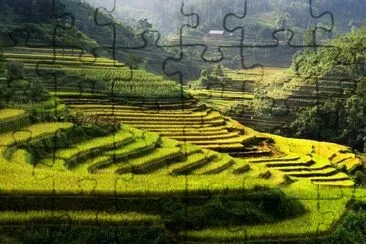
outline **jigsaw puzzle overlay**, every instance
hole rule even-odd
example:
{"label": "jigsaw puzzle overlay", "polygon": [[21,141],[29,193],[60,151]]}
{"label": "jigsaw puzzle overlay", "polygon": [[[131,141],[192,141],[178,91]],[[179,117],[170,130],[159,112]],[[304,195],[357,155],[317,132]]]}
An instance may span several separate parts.
{"label": "jigsaw puzzle overlay", "polygon": [[236,0],[232,1],[204,0],[169,1],[81,0],[40,0],[34,1],[0,0],[0,150],[0,225],[2,242],[142,243],[261,242],[284,241],[296,243],[361,243],[366,241],[365,224],[366,195],[365,144],[365,47],[366,29],[359,22],[364,19],[362,1],[281,0],[269,1]]}

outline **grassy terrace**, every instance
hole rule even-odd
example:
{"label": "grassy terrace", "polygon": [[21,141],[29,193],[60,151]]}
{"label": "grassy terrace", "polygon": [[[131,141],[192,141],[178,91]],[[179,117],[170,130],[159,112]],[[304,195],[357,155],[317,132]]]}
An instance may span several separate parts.
{"label": "grassy terrace", "polygon": [[[253,137],[266,138],[272,138],[272,136],[261,134],[251,131],[247,128],[232,126],[231,121],[223,117],[218,113],[202,107],[197,110],[198,106],[193,103],[180,113],[178,109],[173,109],[162,101],[159,101],[159,111],[150,108],[138,109],[134,106],[115,105],[104,96],[103,104],[100,105],[97,97],[94,101],[89,99],[90,94],[65,92],[60,95],[76,113],[80,112],[90,116],[95,116],[100,118],[118,120],[124,124],[128,124],[141,129],[157,132],[164,136],[184,142],[196,144],[204,148],[217,150],[232,151],[244,150],[243,142]],[[286,139],[275,138],[274,141],[278,140],[279,150],[286,154],[296,154],[299,158],[295,160],[286,160],[270,158],[268,162],[260,162],[266,167],[284,172],[288,176],[296,180],[304,178],[309,180],[315,184],[325,184],[328,182],[333,185],[348,186],[354,185],[346,174],[339,171],[340,166],[345,165],[347,170],[352,170],[360,165],[360,160],[353,158],[338,159],[331,157],[347,148],[340,148],[336,147],[332,150],[330,155],[324,155],[323,148],[319,149],[318,154],[314,153],[312,148],[318,148],[310,143],[305,149],[302,141],[294,145],[295,140],[288,146]],[[96,164],[104,166],[109,165],[108,167],[102,169],[90,167],[96,170],[95,172],[144,172],[146,161],[149,165],[149,160],[142,160],[140,165],[135,162],[122,162],[115,164],[111,164],[112,158],[103,155],[95,160]],[[169,150],[159,150],[152,155],[166,155],[168,158],[151,164],[155,167],[146,167],[147,171],[156,170],[155,166],[170,160],[170,154]],[[198,161],[198,165],[206,167],[205,163]],[[247,162],[254,163],[251,158],[246,158]],[[292,152],[293,148],[297,148],[297,152]],[[230,164],[223,163],[223,168]],[[175,103],[179,106],[179,99]],[[174,99],[168,101],[174,103]],[[89,104],[83,104],[86,100]],[[149,101],[145,103],[153,103],[153,101]],[[349,157],[348,153],[345,157]],[[174,156],[174,149],[172,153]]]}
{"label": "grassy terrace", "polygon": [[196,97],[203,98],[207,97],[211,99],[231,100],[233,99],[238,100],[252,100],[254,97],[254,95],[243,92],[225,91],[215,90],[211,90],[203,89],[201,90],[187,90],[190,94]]}
{"label": "grassy terrace", "polygon": [[353,184],[352,180],[346,174],[335,169],[334,159],[338,157],[350,157],[354,158],[354,167],[362,165],[361,159],[355,158],[355,155],[351,153],[344,153],[350,150],[349,148],[332,143],[320,142],[316,142],[308,140],[298,139],[287,139],[282,137],[266,134],[272,138],[280,151],[292,157],[286,158],[271,159],[260,161],[258,163],[263,163],[272,168],[274,168],[282,171],[294,179],[303,178],[310,180],[313,184],[323,184],[329,181],[332,185],[347,186],[352,186]]}
{"label": "grassy terrace", "polygon": [[[166,167],[170,169],[168,174],[186,174],[205,166],[212,164],[211,169],[219,173],[230,168],[228,167],[222,167],[221,163],[217,161],[220,154],[208,151],[202,150],[199,147],[188,144],[172,143],[166,139],[160,138],[156,133],[137,131],[127,126],[126,128],[110,136],[95,139],[72,146],[70,149],[61,149],[46,157],[40,162],[38,167],[43,168],[51,166],[60,171],[71,170],[80,173],[107,174],[124,174],[128,173],[141,174],[154,172]],[[226,164],[234,165],[234,161],[230,156],[223,157]],[[202,170],[203,174],[208,170]]]}
{"label": "grassy terrace", "polygon": [[[64,130],[71,129],[74,125],[70,123],[42,123],[29,125],[19,129],[19,134],[11,131],[0,134],[2,144],[2,158],[0,168],[7,175],[0,180],[2,193],[21,192],[35,192],[47,194],[55,190],[61,194],[78,194],[82,187],[78,182],[82,172],[90,175],[93,180],[85,183],[86,188],[95,181],[99,182],[95,189],[100,194],[109,194],[115,182],[123,183],[125,176],[118,176],[118,173],[126,173],[130,172],[121,172],[121,168],[132,166],[132,173],[143,174],[133,176],[140,180],[133,180],[126,193],[125,185],[117,191],[123,194],[135,194],[142,190],[153,194],[157,191],[162,193],[171,191],[176,192],[184,191],[184,178],[170,176],[170,174],[163,174],[159,173],[157,178],[143,176],[146,174],[169,165],[179,168],[183,167],[189,171],[199,170],[198,164],[189,169],[190,164],[195,164],[199,158],[205,158],[206,162],[200,166],[208,167],[211,163],[216,165],[221,157],[234,161],[228,156],[220,156],[220,154],[201,149],[196,146],[182,143],[161,137],[154,133],[140,131],[126,125],[119,131],[111,135],[79,142],[64,149],[61,148],[37,161],[34,166],[30,163],[32,155],[21,148],[26,145],[46,140]],[[238,188],[242,179],[233,174],[229,174],[230,170],[228,166],[223,175],[217,174],[217,179],[201,178],[191,175],[193,181],[202,182],[202,184],[193,184],[199,189],[201,185],[207,185],[203,182],[219,182],[219,179],[232,180],[232,187]],[[262,180],[269,185],[282,183],[283,174],[278,173],[278,175],[269,180]],[[254,166],[249,178],[253,176],[253,181],[263,168]],[[107,173],[109,167],[119,169],[113,172],[114,178]],[[166,180],[166,187],[155,187]],[[218,190],[225,185],[216,185]],[[106,158],[113,159],[109,162]],[[226,187],[229,182],[224,182]]]}
{"label": "grassy terrace", "polygon": [[[351,90],[355,89],[354,83],[348,81],[340,76],[336,79],[327,77],[319,77],[318,84],[316,84],[315,79],[305,79],[305,77],[301,77],[291,70],[281,68],[265,67],[253,69],[233,70],[225,68],[223,70],[225,78],[216,85],[212,83],[209,90],[195,90],[191,89],[187,91],[204,103],[237,120],[241,123],[255,128],[261,131],[272,131],[280,128],[289,121],[293,120],[293,112],[298,109],[308,106],[314,106],[315,102],[314,98],[318,97],[320,101],[325,101],[330,98],[343,98],[345,90]],[[289,110],[290,115],[284,112],[284,115],[272,116],[276,112],[272,111],[268,112],[270,116],[260,115],[253,117],[253,111],[252,106],[261,106],[261,104],[255,104],[256,100],[253,100],[255,87],[261,89],[262,86],[268,88],[268,93],[265,95],[276,102],[275,110],[282,109],[285,111]],[[283,103],[286,99],[288,107]]]}
{"label": "grassy terrace", "polygon": [[271,131],[273,128],[280,127],[286,122],[286,118],[281,118],[281,120],[267,116],[257,116],[253,117],[253,111],[251,107],[254,99],[254,89],[265,82],[275,83],[287,78],[288,75],[283,68],[266,67],[264,68],[260,68],[244,70],[232,70],[225,68],[223,70],[225,78],[217,87],[213,84],[210,90],[195,90],[191,89],[187,91],[202,102],[218,110],[222,113],[238,121],[243,124],[250,126],[262,131]]}
{"label": "grassy terrace", "polygon": [[189,104],[183,109],[179,109],[181,104],[179,99],[171,99],[169,105],[164,103],[164,100],[158,102],[157,108],[147,108],[145,103],[143,108],[136,106],[113,105],[112,101],[107,105],[105,100],[101,106],[97,101],[86,104],[82,104],[84,99],[86,100],[89,95],[84,96],[81,94],[75,98],[75,93],[61,93],[61,97],[72,108],[75,113],[82,113],[89,116],[94,116],[100,118],[117,120],[124,124],[128,124],[137,128],[160,133],[161,135],[181,141],[196,144],[206,148],[218,149],[221,148],[231,148],[236,149],[245,148],[241,144],[245,137],[241,136],[242,131],[232,126],[230,121],[219,113],[198,105],[196,101]]}
{"label": "grassy terrace", "polygon": [[[312,235],[316,236],[328,233],[345,212],[350,199],[364,199],[365,189],[355,187],[348,173],[361,165],[361,161],[344,146],[328,143],[286,138],[257,132],[198,104],[193,98],[182,101],[180,97],[149,98],[155,93],[143,94],[147,99],[141,99],[141,91],[148,84],[154,84],[154,88],[167,89],[168,93],[175,90],[166,79],[141,71],[136,71],[134,80],[121,82],[117,90],[123,97],[127,94],[140,94],[132,103],[116,99],[103,89],[93,93],[69,91],[80,89],[74,84],[67,84],[54,94],[67,103],[74,113],[81,113],[94,118],[113,119],[122,122],[121,129],[111,134],[76,141],[60,148],[51,146],[52,151],[38,155],[36,150],[27,151],[31,145],[45,145],[60,132],[71,130],[77,125],[69,123],[20,123],[13,127],[0,127],[0,146],[0,226],[32,224],[51,225],[62,223],[79,226],[142,226],[146,227],[157,226],[170,234],[169,221],[180,227],[174,234],[182,240],[223,242],[256,239],[294,238]],[[111,60],[98,59],[95,63],[90,55],[80,56],[71,50],[58,51],[56,64],[40,65],[44,71],[57,69],[94,82],[107,79],[126,79],[127,69],[120,67],[116,70]],[[254,82],[261,82],[261,71],[256,70],[253,74],[233,74],[238,82],[228,94],[210,91],[199,96],[213,97],[226,106],[233,99],[251,100],[251,95],[234,91],[241,85],[242,76],[254,78]],[[6,54],[9,59],[25,61],[27,68],[32,69],[36,63],[51,60],[53,50],[43,50],[40,56],[36,50],[15,48]],[[7,121],[19,121],[25,114],[23,110],[0,110],[0,125]],[[293,215],[274,216],[270,208],[294,211]],[[210,149],[224,152],[249,153],[243,158],[239,159]],[[260,152],[270,146],[273,154],[264,157]],[[272,138],[273,143],[263,142]],[[140,83],[132,88],[131,83]],[[186,210],[185,215],[181,213],[182,208]],[[260,202],[252,205],[252,200]],[[55,84],[45,84],[50,87]]]}
{"label": "grassy terrace", "polygon": [[29,122],[27,115],[27,114],[24,110],[20,109],[2,109],[0,115],[0,133],[11,129],[15,129],[21,127],[19,126],[24,126],[28,124]]}
{"label": "grassy terrace", "polygon": [[280,72],[285,70],[284,68],[270,67],[262,67],[264,68],[259,68],[243,70],[232,70],[225,68],[223,70],[225,76],[235,81],[239,82],[245,80],[249,80],[251,79],[255,81],[259,81],[259,82],[263,80],[263,76],[272,76],[277,74]]}
{"label": "grassy terrace", "polygon": [[39,140],[43,138],[52,137],[59,132],[69,129],[73,126],[71,123],[41,123],[27,126],[19,129],[15,131],[7,132],[0,135],[1,146],[0,155],[0,161],[3,162],[12,157],[12,152],[14,152],[14,148],[20,144],[28,143],[35,140]]}
{"label": "grassy terrace", "polygon": [[[69,77],[69,79],[58,79],[59,84],[57,84],[58,90],[69,90],[80,91],[81,88],[85,90],[94,91],[96,90],[104,92],[111,90],[119,95],[129,97],[133,96],[148,97],[152,96],[159,97],[181,97],[181,93],[180,89],[174,82],[167,80],[163,77],[149,73],[143,70],[135,70],[131,71],[129,67],[110,59],[102,57],[94,57],[80,50],[72,49],[42,49],[42,53],[38,53],[38,48],[17,47],[19,48],[10,48],[6,50],[5,57],[7,61],[16,61],[24,63],[27,70],[32,76],[44,79],[45,86],[51,90],[55,89],[54,81],[46,76],[50,71],[55,72],[63,73],[63,77]],[[155,87],[159,89],[149,89],[149,87]]]}
{"label": "grassy terrace", "polygon": [[26,113],[25,112],[24,110],[16,109],[2,109],[0,115],[0,121],[9,120],[13,120],[15,118],[19,118],[17,117],[22,116]]}
{"label": "grassy terrace", "polygon": [[[0,226],[20,226],[26,224],[53,225],[63,223],[76,226],[107,226],[116,225],[124,227],[131,226],[164,228],[167,218],[171,220],[167,206],[178,207],[173,204],[187,197],[194,206],[188,206],[189,219],[177,219],[178,223],[188,221],[197,221],[199,228],[187,229],[179,234],[180,238],[192,241],[239,241],[245,238],[289,238],[319,233],[326,234],[346,210],[346,204],[352,196],[358,198],[365,194],[363,189],[343,188],[353,183],[346,174],[336,171],[331,162],[338,164],[355,158],[353,154],[343,152],[348,148],[334,144],[284,138],[267,134],[262,134],[248,128],[244,128],[248,135],[273,138],[275,147],[284,154],[271,157],[237,159],[225,154],[203,149],[197,146],[169,139],[152,132],[145,132],[126,125],[113,134],[77,142],[68,148],[60,148],[49,154],[45,154],[35,165],[31,164],[32,153],[24,150],[22,145],[44,140],[61,128],[66,130],[74,125],[67,123],[40,123],[21,127],[19,131],[27,131],[32,133],[16,135],[17,144],[11,137],[12,131],[3,132],[0,137],[5,144],[0,165],[1,178],[0,205]],[[256,195],[265,190],[257,189],[258,185],[263,187],[278,188],[291,199],[301,200],[286,200],[284,204],[302,204],[306,211],[291,218],[279,219],[275,218],[267,222],[244,224],[224,224],[219,227],[209,221],[211,217],[195,217],[198,207],[206,208],[206,201],[214,196],[233,196],[236,205],[235,197],[255,189]],[[292,183],[288,178],[292,178],[296,182]],[[23,194],[23,199],[15,197]],[[208,221],[201,224],[200,219]],[[305,228],[303,223],[310,223]],[[219,221],[226,221],[224,217]],[[221,128],[217,131],[227,130]],[[56,207],[57,211],[50,208]]]}
{"label": "grassy terrace", "polygon": [[126,131],[122,131],[111,135],[113,136],[109,136],[102,138],[98,138],[82,143],[75,145],[75,147],[61,150],[57,151],[52,157],[45,159],[42,163],[46,165],[52,164],[55,156],[58,160],[57,163],[60,164],[62,161],[62,165],[59,165],[59,169],[63,167],[70,168],[75,167],[80,159],[87,158],[91,155],[94,155],[105,150],[110,149],[115,149],[122,145],[129,143],[133,140],[133,135],[132,135]]}
{"label": "grassy terrace", "polygon": [[[8,49],[5,55],[7,59],[21,61],[27,64],[39,64],[42,68],[44,64],[52,70],[57,70],[59,66],[61,71],[69,72],[77,77],[81,77],[88,82],[81,84],[57,84],[57,89],[54,93],[59,97],[76,112],[81,112],[87,115],[97,116],[101,119],[110,119],[117,120],[125,124],[129,124],[141,129],[150,130],[161,133],[165,136],[191,143],[195,143],[206,148],[229,148],[238,149],[243,139],[239,133],[232,130],[225,119],[219,113],[198,107],[195,100],[186,100],[182,101],[178,89],[172,87],[172,82],[166,81],[163,77],[154,75],[141,70],[134,70],[132,81],[129,77],[129,71],[123,65],[104,58],[96,58],[84,54],[79,56],[74,53],[82,53],[81,50],[56,50],[57,55],[53,56],[53,50],[45,50],[40,54],[35,54],[36,49],[28,48]],[[80,91],[80,85],[86,89],[90,88],[88,83],[99,82],[105,80],[115,80],[119,80],[114,86],[114,95],[119,94],[111,99],[107,92],[101,91],[92,95],[84,92],[68,92],[63,90],[71,90]],[[138,109],[134,106],[121,105],[132,99],[118,99],[135,94],[139,94],[139,98],[134,100],[133,104],[146,109]],[[161,91],[168,94],[177,94],[176,98],[162,99],[163,94],[157,99],[149,99],[157,91]],[[114,70],[110,68],[104,69],[106,65],[116,65],[121,67]],[[228,98],[236,98],[242,94],[232,92]],[[49,84],[45,84],[52,90],[56,84]],[[79,67],[69,70],[68,64]],[[152,91],[147,91],[146,86],[153,87]],[[141,100],[141,96],[148,98]],[[210,135],[201,132],[210,132]],[[99,69],[93,68],[99,65]],[[185,130],[190,131],[187,135]],[[47,64],[48,60],[52,62]]]}
{"label": "grassy terrace", "polygon": [[[128,126],[123,126],[123,129],[109,136],[94,139],[74,145],[70,148],[60,149],[49,155],[44,155],[44,159],[40,160],[37,167],[46,168],[51,166],[61,172],[72,170],[88,173],[98,174],[115,173],[120,174],[133,173],[140,174],[151,173],[167,166],[170,174],[185,174],[195,172],[200,172],[204,174],[215,172],[220,173],[224,171],[239,172],[235,170],[242,167],[238,161],[220,154],[202,150],[192,145],[187,147],[180,143],[171,143],[171,140],[162,139],[155,133],[139,131]],[[241,139],[254,137],[259,138],[273,138],[275,147],[284,155],[258,158],[244,158],[245,163],[252,166],[260,165],[276,172],[282,171],[283,173],[296,180],[304,178],[311,181],[315,184],[329,182],[333,185],[337,184],[341,186],[350,186],[354,184],[346,174],[337,170],[336,166],[341,163],[347,163],[347,160],[352,160],[354,167],[361,165],[361,161],[351,153],[344,153],[347,149],[346,147],[329,143],[323,143],[297,139],[289,139],[268,134],[262,134],[247,128],[243,127],[248,135],[244,135]],[[3,146],[2,153],[4,161],[11,159],[18,146],[33,140],[41,140],[45,138],[54,136],[58,131],[73,127],[71,123],[42,123],[27,126],[19,129],[17,133],[8,132],[0,135]],[[230,146],[240,144],[235,137],[230,138],[230,133],[225,133],[229,138],[218,138],[221,146],[226,144]],[[197,136],[192,136],[196,143],[204,148],[215,143],[208,144],[209,138]]]}

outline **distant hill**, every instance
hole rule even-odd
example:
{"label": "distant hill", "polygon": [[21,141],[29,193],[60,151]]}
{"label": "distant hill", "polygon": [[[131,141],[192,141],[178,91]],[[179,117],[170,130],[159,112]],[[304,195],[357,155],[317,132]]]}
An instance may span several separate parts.
{"label": "distant hill", "polygon": [[[272,33],[279,29],[290,29],[295,32],[293,43],[302,44],[305,30],[316,25],[331,28],[331,21],[330,16],[326,15],[319,19],[311,17],[309,0],[270,0],[252,1],[248,0],[247,15],[242,22],[245,28],[245,41],[252,44],[257,43],[267,44],[273,42]],[[157,0],[117,0],[113,15],[131,25],[137,25],[138,20],[146,19],[152,24],[153,28],[159,31],[166,38],[177,43],[177,34],[182,26],[187,23],[196,24],[194,17],[185,17],[180,13],[181,1]],[[187,35],[191,43],[202,43],[201,38],[208,34],[210,30],[223,30],[223,19],[226,14],[233,13],[241,16],[244,11],[244,0],[186,0],[184,9],[186,14],[197,13],[200,19],[198,27]],[[330,1],[312,1],[312,9],[314,16],[319,16],[328,10],[334,18],[334,25],[331,33],[318,30],[317,35],[318,40],[328,41],[340,34],[349,32],[361,26],[366,16],[365,10],[366,2],[362,0],[334,0]],[[246,49],[245,58],[249,64],[257,63],[269,66],[289,66],[291,62],[291,57],[296,53],[296,49],[285,46],[280,48],[254,49]],[[240,68],[235,58],[240,53],[236,50],[232,52],[223,65],[233,68]],[[104,6],[112,10],[115,0],[87,0],[95,6]],[[233,42],[233,38],[226,38],[225,43]],[[280,38],[284,39],[289,38],[288,34]],[[211,43],[212,47],[221,43]],[[200,59],[200,54],[196,54],[196,59]]]}
{"label": "distant hill", "polygon": [[[142,36],[142,31],[157,30],[161,36],[162,40],[168,40],[170,44],[177,44],[179,40],[177,34],[181,26],[186,23],[195,24],[196,20],[192,17],[185,17],[180,13],[181,1],[155,0],[148,1],[142,0],[131,1],[123,0],[116,0],[116,7],[113,12],[114,0],[91,0],[87,1],[73,0],[56,0],[55,12],[52,8],[52,1],[48,0],[27,1],[17,0],[0,0],[0,38],[4,44],[0,46],[25,45],[28,38],[27,44],[42,45],[49,47],[56,45],[69,47],[76,46],[89,51],[98,49],[98,54],[113,57],[121,62],[141,67],[153,72],[164,74],[163,62],[170,57],[178,58],[179,48],[160,48],[155,45],[158,37],[158,33],[144,36],[147,42],[145,43]],[[248,1],[247,14],[244,22],[245,32],[245,41],[249,43],[273,43],[272,32],[282,28],[289,28],[296,33],[294,40],[301,44],[304,32],[316,22],[316,18],[311,18],[308,0],[298,0],[290,2],[283,0],[272,1]],[[238,36],[233,36],[226,35],[219,44],[215,38],[207,37],[210,30],[223,30],[223,17],[228,13],[243,14],[243,1],[236,0],[230,1],[224,1],[212,0],[208,1],[186,0],[184,9],[185,13],[197,13],[200,18],[200,25],[185,34],[191,44],[207,44],[211,50],[222,43],[228,45],[238,43]],[[313,1],[313,9],[314,15],[318,15],[328,10],[334,15],[335,25],[331,33],[319,31],[316,37],[325,41],[341,33],[348,32],[360,26],[365,16],[364,10],[366,3],[360,0]],[[247,65],[259,64],[267,66],[288,67],[291,63],[292,57],[299,49],[289,48],[283,40],[283,44],[276,48],[247,48],[244,55]],[[170,74],[180,70],[184,75],[184,81],[198,78],[201,69],[210,65],[203,61],[201,56],[202,50],[185,50],[183,59],[169,65],[167,69]],[[228,51],[222,64],[231,68],[242,68],[240,61],[240,54],[237,49]],[[288,33],[282,33],[281,40],[289,39]],[[325,24],[329,24],[329,16],[323,16]],[[55,36],[54,31],[57,24],[57,31]]]}
{"label": "distant hill", "polygon": [[[306,29],[311,23],[305,20],[310,16],[308,0],[270,0],[252,1],[248,0],[247,16],[253,19],[253,24],[257,24],[262,27],[270,27],[274,29],[280,28],[285,22],[295,28]],[[137,0],[133,1],[125,0],[117,0],[114,14],[125,21],[133,19],[137,20],[139,19],[146,18],[153,24],[155,28],[164,33],[170,34],[176,31],[176,27],[179,20],[181,1],[157,0]],[[314,15],[318,15],[323,12],[328,11],[333,14],[335,22],[334,34],[339,34],[351,31],[352,28],[360,26],[366,16],[364,10],[366,6],[366,2],[362,0],[333,0],[331,1],[313,1],[313,7]],[[201,27],[206,28],[222,28],[222,18],[225,14],[232,13],[243,13],[244,0],[186,0],[184,2],[187,10],[198,13],[201,19]],[[114,4],[114,0],[86,0],[94,6],[104,6],[112,10]]]}
{"label": "distant hill", "polygon": [[[25,1],[21,0],[0,0],[0,47],[26,46],[33,47],[51,47],[55,46],[60,47],[70,48],[74,47],[83,49],[91,52],[95,51],[98,56],[108,56],[126,64],[141,67],[153,72],[163,74],[162,62],[171,55],[167,50],[155,47],[152,40],[147,39],[149,43],[145,46],[141,33],[109,15],[106,11],[97,7],[93,7],[84,1],[72,0],[56,0],[54,9],[50,0]],[[180,70],[189,68],[177,64],[176,67]],[[128,50],[124,47],[136,48],[133,50]]]}

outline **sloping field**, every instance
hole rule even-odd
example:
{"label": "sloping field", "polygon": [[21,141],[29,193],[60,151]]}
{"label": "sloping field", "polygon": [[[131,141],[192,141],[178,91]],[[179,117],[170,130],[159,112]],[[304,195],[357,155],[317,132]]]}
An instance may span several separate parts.
{"label": "sloping field", "polygon": [[[4,55],[7,61],[13,61],[23,63],[28,75],[36,79],[42,79],[44,84],[50,91],[103,92],[116,94],[126,97],[147,97],[151,96],[162,97],[181,97],[182,93],[179,87],[172,81],[167,80],[163,77],[138,69],[133,70],[128,66],[107,58],[103,57],[94,56],[82,50],[74,49],[42,49],[40,54],[39,48],[19,47],[6,49]],[[51,79],[53,72],[58,74],[57,79]]]}
{"label": "sloping field", "polygon": [[[326,199],[339,193],[339,189],[334,186],[350,186],[354,184],[346,174],[337,171],[327,158],[339,163],[354,157],[348,153],[344,153],[345,147],[333,144],[283,138],[267,134],[261,134],[245,127],[246,132],[258,137],[273,138],[275,147],[283,154],[270,157],[260,157],[240,159],[185,143],[162,137],[158,133],[143,131],[122,124],[122,128],[108,135],[79,140],[67,145],[59,143],[55,146],[48,145],[48,152],[38,157],[36,147],[45,146],[56,138],[63,138],[72,135],[76,137],[83,127],[69,123],[46,123],[18,125],[19,134],[7,129],[0,135],[2,144],[0,168],[1,176],[0,208],[0,228],[9,228],[28,224],[44,226],[56,226],[62,223],[66,225],[105,228],[109,226],[117,226],[121,229],[135,228],[154,231],[153,233],[167,232],[179,238],[195,241],[209,240],[216,241],[241,240],[243,219],[248,219],[250,226],[247,230],[251,238],[268,238],[276,236],[294,236],[314,233],[315,228],[299,228],[299,226],[310,219],[314,222],[312,226],[325,222],[318,216],[326,217],[326,224],[320,230],[326,232],[345,210],[344,206],[351,195],[345,187],[341,200],[332,200],[333,210],[339,214],[320,215],[316,206],[316,199],[327,193]],[[315,199],[310,201],[290,200],[284,194],[271,189],[278,187],[292,197]],[[263,209],[246,203],[254,200],[262,202],[260,206],[267,206],[269,199],[278,199]],[[278,205],[278,209],[292,209],[292,213],[285,213],[272,212],[272,207]],[[173,230],[167,225],[167,221],[175,226],[191,226],[183,233],[181,228]],[[321,192],[316,192],[315,184],[332,186]],[[249,215],[240,209],[249,209],[256,215]],[[216,209],[213,215],[204,209]],[[285,231],[290,225],[292,230],[291,235]],[[187,213],[182,215],[178,209],[185,209]],[[256,225],[249,221],[253,217]],[[4,116],[3,120],[7,120],[10,116]],[[16,111],[21,115],[25,111]],[[224,212],[224,216],[216,216]],[[269,229],[275,230],[269,234]],[[240,232],[233,232],[232,228]]]}
{"label": "sloping field", "polygon": [[[61,85],[53,92],[72,109],[74,117],[82,112],[84,123],[54,122],[30,123],[27,112],[20,109],[0,110],[0,210],[0,229],[28,225],[56,226],[60,224],[78,226],[92,226],[102,230],[106,226],[118,226],[119,231],[130,228],[169,236],[166,240],[226,242],[253,239],[293,238],[327,233],[347,210],[346,204],[351,199],[363,199],[365,194],[362,189],[350,188],[354,183],[347,173],[360,166],[361,161],[344,146],[328,143],[286,138],[257,132],[230,119],[188,97],[184,97],[178,92],[173,96],[154,97],[155,90],[162,89],[169,93],[176,91],[176,86],[160,77],[137,70],[135,79],[128,80],[126,67],[104,59],[93,61],[94,57],[80,53],[76,55],[71,50],[58,54],[56,62],[49,62],[52,58],[47,50],[40,54],[28,49],[16,48],[6,54],[9,60],[25,62],[27,69],[42,72],[58,69],[63,72],[67,71],[92,82],[86,86],[72,84]],[[96,135],[91,123],[99,121],[121,122],[121,128],[104,132]],[[107,88],[95,84],[106,79],[123,80],[114,91],[105,92]],[[222,97],[222,101],[240,98],[243,94],[233,91]],[[222,96],[221,92],[210,92],[199,96]],[[153,89],[142,95],[147,84],[154,84]],[[50,81],[46,85],[51,89],[56,86]],[[245,95],[243,99],[250,100],[250,96]],[[98,71],[103,66],[103,72]]]}
{"label": "sloping field", "polygon": [[[318,82],[315,81],[315,77],[302,77],[296,74],[292,71],[281,68],[265,67],[245,70],[231,70],[224,67],[224,79],[208,84],[207,89],[187,89],[188,92],[203,102],[236,120],[241,123],[256,129],[260,131],[271,132],[280,128],[290,121],[294,120],[296,110],[308,106],[312,106],[316,105],[316,101],[323,102],[330,98],[344,98],[347,93],[351,92],[356,88],[355,83],[347,80],[347,77],[318,77]],[[262,104],[256,104],[254,97],[255,89],[266,89],[270,88],[265,96],[269,107],[272,107],[264,114],[254,114],[253,106],[262,106]]]}
{"label": "sloping field", "polygon": [[88,94],[62,93],[58,96],[72,108],[75,113],[79,113],[99,119],[104,119],[116,121],[133,126],[137,128],[159,133],[163,136],[178,140],[184,142],[198,145],[203,148],[219,150],[227,152],[237,152],[245,148],[241,143],[246,139],[252,135],[239,128],[235,128],[234,122],[227,118],[223,117],[220,113],[203,106],[198,105],[196,100],[186,101],[182,110],[180,99],[170,99],[167,101],[163,99],[147,101],[146,99],[144,104],[134,106],[114,105],[112,100],[109,100],[109,105],[107,99],[102,102],[88,100],[88,104],[83,104],[84,100],[87,100]]}
{"label": "sloping field", "polygon": [[[164,78],[142,70],[131,70],[125,65],[103,57],[96,57],[81,50],[71,49],[42,49],[42,53],[37,53],[37,48],[18,47],[5,50],[6,60],[23,62],[27,70],[36,78],[41,78],[51,93],[62,99],[64,103],[73,109],[75,113],[82,113],[95,119],[116,121],[133,126],[137,128],[160,133],[164,136],[184,142],[199,145],[203,148],[212,149],[232,153],[245,149],[242,143],[249,135],[244,132],[232,127],[231,122],[219,113],[198,104],[196,99],[188,98],[175,83]],[[257,149],[259,155],[270,154],[270,150],[264,149],[252,147],[252,153],[255,154]],[[49,71],[64,73],[58,80],[50,79]],[[233,92],[226,97],[230,99],[241,97],[240,93]]]}

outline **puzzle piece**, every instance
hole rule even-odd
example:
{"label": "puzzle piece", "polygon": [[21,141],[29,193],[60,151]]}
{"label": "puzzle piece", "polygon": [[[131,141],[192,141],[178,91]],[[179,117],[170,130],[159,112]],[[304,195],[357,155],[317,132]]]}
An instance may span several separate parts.
{"label": "puzzle piece", "polygon": [[[202,47],[204,49],[201,55],[202,60],[206,62],[210,62],[214,63],[221,62],[224,58],[220,45],[223,45],[224,41],[219,44],[215,44],[219,41],[216,39],[207,35],[200,33],[197,28],[201,26],[200,19],[204,16],[201,16],[191,10],[190,13],[186,13],[185,7],[183,1],[181,8],[181,12],[182,16],[190,18],[193,17],[193,21],[187,21],[192,23],[185,24],[180,28],[178,44],[183,47],[196,46]],[[212,52],[215,54],[210,57],[208,56],[207,52]],[[224,32],[220,32],[220,34]],[[214,47],[211,46],[214,45]]]}
{"label": "puzzle piece", "polygon": [[[226,45],[227,41],[218,42],[217,38],[210,36],[211,35],[216,35],[216,32],[220,32],[219,34],[223,36],[224,31],[215,31],[211,30],[209,34],[204,34],[197,29],[200,27],[200,16],[196,13],[186,13],[185,10],[184,3],[182,3],[181,12],[182,16],[189,17],[194,17],[194,24],[191,23],[185,24],[180,28],[178,40],[180,48],[180,52],[176,56],[165,59],[163,63],[163,67],[164,73],[170,76],[177,76],[182,86],[185,82],[184,81],[187,76],[180,70],[177,71],[173,69],[173,72],[169,67],[169,63],[173,62],[178,63],[184,63],[185,58],[189,59],[191,63],[194,58],[195,53],[201,53],[200,58],[197,63],[219,63],[223,61],[225,57],[224,53],[234,50],[240,51],[241,57],[242,66],[245,67],[243,55],[243,49],[242,44],[239,42],[244,40],[242,34],[240,41],[230,41],[232,45]],[[216,53],[209,58],[209,53],[213,54],[214,49]],[[191,34],[193,36],[199,36],[199,38],[196,37],[190,39]],[[192,31],[190,32],[185,30],[187,29]],[[190,52],[192,56],[188,56]],[[258,65],[254,65],[251,67],[255,67]],[[203,34],[203,38],[200,38]]]}
{"label": "puzzle piece", "polygon": [[[304,33],[297,33],[293,28],[290,23],[286,23],[286,17],[282,16],[283,17],[279,16],[279,21],[278,25],[267,30],[262,32],[265,35],[257,35],[252,45],[248,45],[248,47],[258,45],[258,47],[273,47],[278,45],[278,39],[276,38],[276,34],[282,32],[287,31],[291,33],[291,37],[288,45],[296,47],[318,47],[319,45],[316,41],[311,45],[304,45],[303,42]],[[306,23],[303,29],[310,28],[313,32],[313,40],[316,40],[316,35],[314,35],[317,31],[332,32],[334,25],[334,19],[333,15],[329,11],[325,11],[319,14],[316,14],[314,9],[315,5],[313,0],[306,1],[304,0],[296,6],[303,6],[304,10],[309,12],[309,16],[307,21],[303,21],[302,23]],[[245,18],[250,18],[258,13],[250,10],[255,8],[255,3],[250,4],[246,1],[243,3],[244,7],[244,15],[239,15],[232,13],[225,16],[224,25],[228,31],[229,30],[233,32],[244,29],[249,26],[244,22]],[[284,2],[276,6],[277,10],[281,13],[288,13],[288,11],[279,11],[279,9],[285,9],[289,5]],[[268,40],[269,44],[263,45],[263,40]],[[269,21],[269,23],[275,23],[275,21]],[[273,38],[274,44],[271,43]],[[249,34],[254,35],[254,32]]]}

